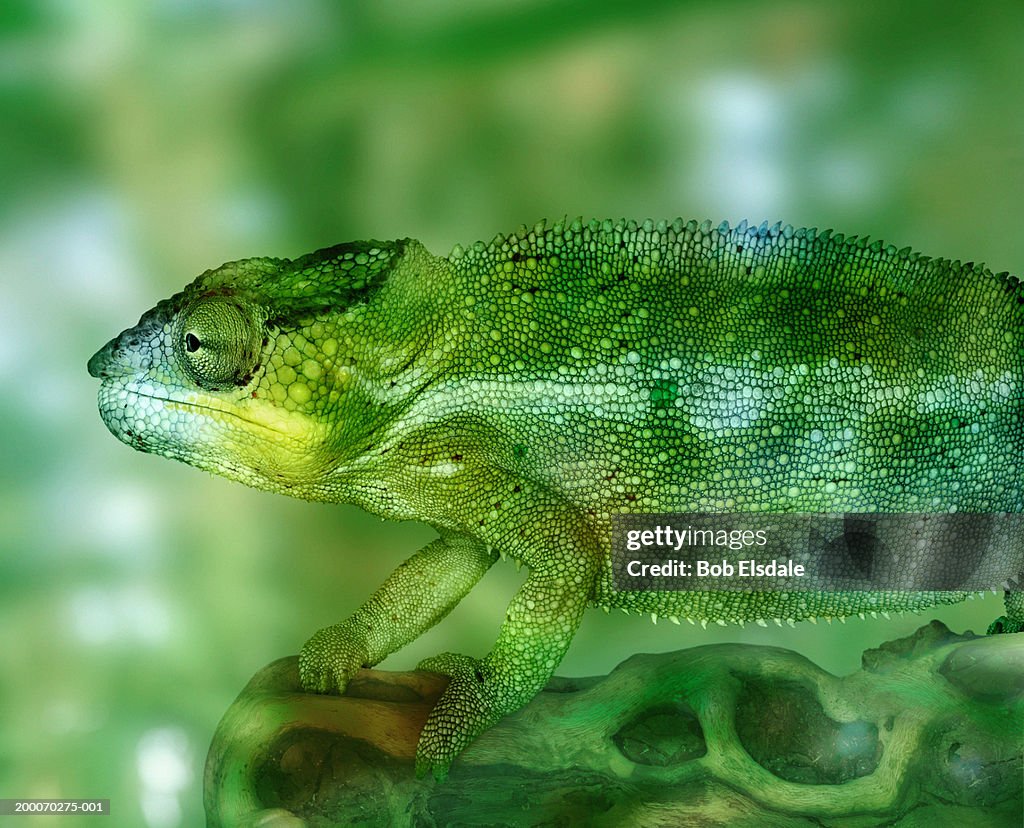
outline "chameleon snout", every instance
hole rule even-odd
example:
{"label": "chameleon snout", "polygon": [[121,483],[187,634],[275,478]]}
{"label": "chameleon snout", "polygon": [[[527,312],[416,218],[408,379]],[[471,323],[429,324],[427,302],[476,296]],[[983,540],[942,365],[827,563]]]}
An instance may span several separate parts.
{"label": "chameleon snout", "polygon": [[109,378],[112,375],[110,370],[115,361],[114,354],[117,338],[107,343],[94,354],[88,361],[88,371],[91,376],[96,378],[103,379]]}

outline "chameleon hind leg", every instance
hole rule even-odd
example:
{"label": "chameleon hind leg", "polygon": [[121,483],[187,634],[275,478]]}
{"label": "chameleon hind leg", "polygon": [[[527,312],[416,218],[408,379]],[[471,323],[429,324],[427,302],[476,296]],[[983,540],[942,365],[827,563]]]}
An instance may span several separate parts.
{"label": "chameleon hind leg", "polygon": [[1024,631],[1024,589],[1018,587],[1004,592],[1004,602],[1007,614],[1001,616],[992,623],[987,630],[988,634],[1010,633]]}

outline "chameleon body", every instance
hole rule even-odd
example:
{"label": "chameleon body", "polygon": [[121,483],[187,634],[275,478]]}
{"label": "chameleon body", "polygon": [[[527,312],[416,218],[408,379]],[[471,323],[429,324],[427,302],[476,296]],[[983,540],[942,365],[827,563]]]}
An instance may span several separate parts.
{"label": "chameleon body", "polygon": [[[440,536],[399,567],[352,617],[313,636],[299,655],[302,683],[310,691],[343,690],[358,668],[375,664],[442,619],[500,555],[528,566],[529,576],[511,602],[493,650],[480,660],[447,653],[420,665],[452,676],[421,735],[416,763],[439,774],[477,734],[533,697],[548,681],[589,605],[707,621],[795,620],[910,609],[961,600],[964,593],[617,592],[612,583],[609,516],[626,512],[1024,512],[1024,284],[1015,276],[816,230],[675,223],[567,222],[535,226],[437,258],[413,240],[346,243],[296,259],[244,259],[204,273],[180,293],[160,303],[92,358],[89,372],[103,380],[98,400],[105,424],[124,443],[263,488],[308,499],[352,502],[384,518],[424,520]],[[1001,629],[1017,630],[1024,613],[1018,593],[1010,593]]]}

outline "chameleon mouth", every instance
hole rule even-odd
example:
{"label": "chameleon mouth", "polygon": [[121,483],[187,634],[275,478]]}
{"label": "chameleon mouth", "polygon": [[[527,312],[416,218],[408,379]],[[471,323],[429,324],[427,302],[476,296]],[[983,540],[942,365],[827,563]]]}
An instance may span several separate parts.
{"label": "chameleon mouth", "polygon": [[246,411],[240,411],[218,400],[198,395],[183,398],[146,384],[108,379],[101,386],[98,399],[101,416],[108,429],[116,438],[134,449],[180,461],[204,470],[240,481],[255,488],[322,499],[323,495],[305,487],[309,480],[318,479],[329,471],[330,456],[321,451],[329,431],[307,415],[279,410],[271,401],[245,400]]}
{"label": "chameleon mouth", "polygon": [[258,420],[244,416],[234,410],[224,407],[213,406],[190,400],[167,397],[135,391],[138,397],[161,401],[165,404],[187,410],[209,411],[217,415],[226,415],[234,418],[246,424],[277,433],[282,433],[281,430]]}
{"label": "chameleon mouth", "polygon": [[229,419],[238,422],[245,430],[258,429],[276,437],[288,436],[287,431],[277,425],[246,416],[229,407],[211,404],[207,402],[157,393],[149,387],[107,379],[101,385],[98,396],[100,415],[110,431],[119,439],[141,449],[152,442],[148,437],[168,434],[165,430],[169,423],[176,423],[179,428],[173,429],[183,438],[190,432],[195,434],[196,424],[185,428],[182,420],[183,416],[190,419],[201,418],[214,421]]}

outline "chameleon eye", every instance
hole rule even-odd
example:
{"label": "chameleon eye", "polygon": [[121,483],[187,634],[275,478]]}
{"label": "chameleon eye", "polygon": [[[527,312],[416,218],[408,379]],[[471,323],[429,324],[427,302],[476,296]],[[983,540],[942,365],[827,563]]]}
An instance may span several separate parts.
{"label": "chameleon eye", "polygon": [[179,315],[176,326],[175,347],[179,363],[186,374],[199,386],[213,390],[229,385],[245,385],[256,366],[262,341],[253,315],[240,303],[228,297],[203,297],[184,309]]}

